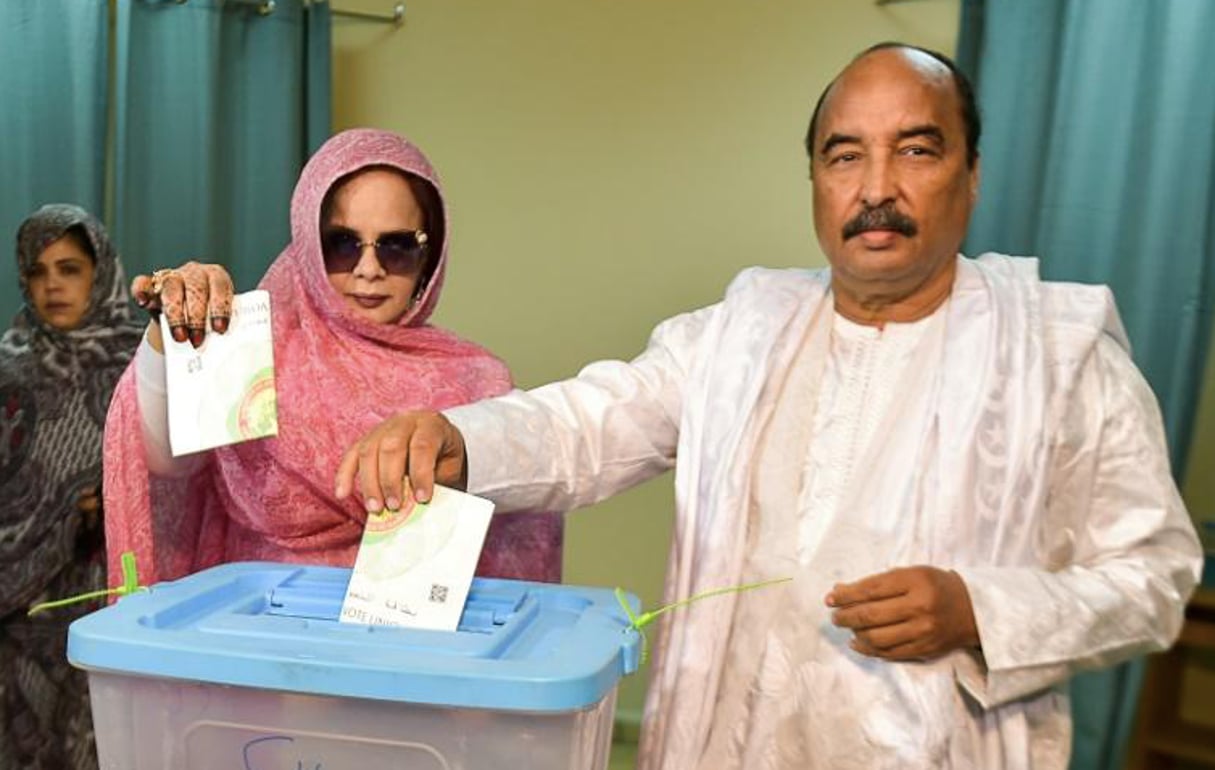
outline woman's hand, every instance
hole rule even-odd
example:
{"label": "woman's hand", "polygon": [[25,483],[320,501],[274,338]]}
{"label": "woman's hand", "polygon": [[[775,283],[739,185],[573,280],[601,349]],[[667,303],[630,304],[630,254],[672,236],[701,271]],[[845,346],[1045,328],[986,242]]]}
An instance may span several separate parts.
{"label": "woman's hand", "polygon": [[80,492],[77,499],[77,510],[82,516],[85,523],[84,527],[85,531],[95,529],[99,527],[102,503],[101,491],[99,486],[93,486],[85,489]]}
{"label": "woman's hand", "polygon": [[429,502],[436,482],[455,488],[465,489],[467,477],[464,438],[457,428],[440,413],[416,411],[401,413],[386,420],[371,430],[344,453],[336,479],[336,497],[340,500],[345,498],[354,490],[356,481],[367,512],[376,513],[386,507],[390,510],[398,510],[403,502],[403,481],[407,474],[415,499],[419,502]]}
{"label": "woman's hand", "polygon": [[234,287],[230,276],[224,267],[216,264],[205,264],[191,261],[176,269],[158,270],[150,275],[138,275],[132,282],[131,291],[136,303],[154,315],[149,327],[148,339],[154,349],[163,353],[163,343],[156,317],[158,313],[163,313],[168,321],[173,338],[179,342],[190,341],[195,348],[201,346],[207,330],[206,323],[209,314],[213,331],[223,333],[227,330],[231,312]]}
{"label": "woman's hand", "polygon": [[77,499],[77,506],[80,513],[88,515],[96,514],[100,510],[101,502],[100,491],[98,487],[94,486],[82,490]]}

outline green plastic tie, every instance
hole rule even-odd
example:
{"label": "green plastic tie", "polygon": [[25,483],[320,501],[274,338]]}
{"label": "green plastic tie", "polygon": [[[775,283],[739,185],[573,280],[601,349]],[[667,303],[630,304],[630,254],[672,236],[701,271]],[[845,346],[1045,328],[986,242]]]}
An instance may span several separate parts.
{"label": "green plastic tie", "polygon": [[751,583],[708,590],[684,599],[638,615],[634,613],[628,602],[625,591],[618,586],[615,590],[615,595],[631,624],[624,630],[635,630],[641,638],[642,647],[640,661],[643,666],[648,660],[648,640],[643,629],[664,613],[712,597],[732,593],[738,593],[791,581],[793,577],[785,577]]}
{"label": "green plastic tie", "polygon": [[57,600],[40,603],[31,607],[28,611],[28,617],[41,612],[113,595],[124,596],[141,591],[147,591],[146,587],[139,585],[138,573],[134,553],[128,550],[120,556],[123,584],[115,588],[98,590],[85,593]]}

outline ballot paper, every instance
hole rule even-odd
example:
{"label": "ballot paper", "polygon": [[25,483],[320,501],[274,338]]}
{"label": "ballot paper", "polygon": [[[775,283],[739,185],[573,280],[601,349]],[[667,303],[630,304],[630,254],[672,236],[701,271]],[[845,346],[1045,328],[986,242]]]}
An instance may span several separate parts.
{"label": "ballot paper", "polygon": [[196,350],[190,343],[173,341],[166,317],[162,313],[160,321],[165,354],[169,438],[172,455],[177,456],[253,439],[277,435],[278,428],[269,293],[263,289],[235,295],[228,330],[222,334],[212,332],[209,319],[203,344]]}
{"label": "ballot paper", "polygon": [[409,501],[398,510],[369,515],[340,614],[342,622],[453,631],[457,628],[493,511],[493,502],[436,484],[430,503],[416,503],[407,487],[404,497]]}

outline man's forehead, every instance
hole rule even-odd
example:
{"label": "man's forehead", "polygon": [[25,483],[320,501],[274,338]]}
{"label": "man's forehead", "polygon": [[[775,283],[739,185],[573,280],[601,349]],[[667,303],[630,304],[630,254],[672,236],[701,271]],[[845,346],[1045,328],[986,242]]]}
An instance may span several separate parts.
{"label": "man's forehead", "polygon": [[895,67],[919,72],[926,80],[947,80],[951,78],[951,72],[946,64],[929,53],[915,48],[899,46],[891,46],[870,51],[856,58],[842,71],[841,75],[850,71],[874,67]]}
{"label": "man's forehead", "polygon": [[913,49],[891,48],[871,52],[851,63],[830,86],[824,101],[818,127],[819,138],[844,126],[837,125],[872,116],[883,118],[884,123],[922,124],[928,122],[938,124],[948,120],[947,113],[958,114],[957,93],[951,72],[943,63],[924,53]]}

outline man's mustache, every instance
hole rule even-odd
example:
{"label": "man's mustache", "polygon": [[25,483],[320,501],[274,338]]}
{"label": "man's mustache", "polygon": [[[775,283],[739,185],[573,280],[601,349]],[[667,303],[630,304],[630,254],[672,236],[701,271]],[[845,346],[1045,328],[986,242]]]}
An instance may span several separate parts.
{"label": "man's mustache", "polygon": [[843,228],[843,237],[845,241],[867,231],[880,230],[894,231],[908,237],[914,237],[918,232],[918,228],[915,222],[908,216],[898,211],[891,202],[877,207],[867,208],[851,220],[846,223]]}

